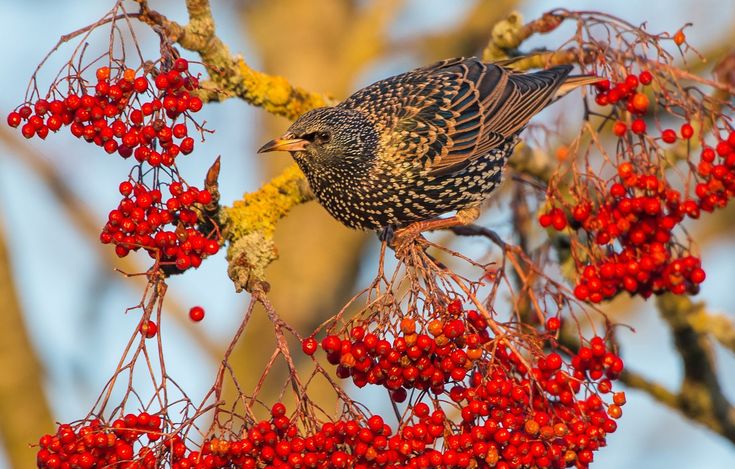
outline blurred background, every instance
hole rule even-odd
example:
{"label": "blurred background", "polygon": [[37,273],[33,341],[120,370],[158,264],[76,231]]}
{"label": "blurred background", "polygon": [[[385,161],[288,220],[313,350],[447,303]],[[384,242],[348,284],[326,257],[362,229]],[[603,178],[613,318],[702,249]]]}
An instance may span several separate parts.
{"label": "blurred background", "polygon": [[[109,10],[112,2],[73,0],[1,0],[0,5],[1,61],[0,130],[0,468],[32,467],[35,451],[26,445],[53,428],[53,421],[68,422],[84,417],[118,362],[129,334],[137,326],[138,315],[125,315],[125,308],[139,303],[143,284],[113,271],[113,266],[134,272],[146,269],[143,256],[120,261],[96,239],[110,209],[118,203],[117,184],[125,178],[129,165],[67,135],[50,135],[45,142],[27,141],[6,125],[4,116],[23,100],[30,74],[60,36],[97,20]],[[254,68],[287,77],[292,83],[339,98],[372,81],[446,57],[480,53],[494,23],[515,8],[529,20],[552,8],[600,9],[636,24],[646,22],[650,32],[675,31],[689,21],[688,41],[714,62],[734,43],[735,2],[719,0],[652,2],[618,2],[527,0],[249,0],[212,0],[218,35]],[[334,313],[374,272],[378,241],[374,236],[347,230],[314,203],[296,209],[280,225],[276,236],[281,258],[268,269],[273,299],[279,311],[303,333]],[[247,298],[234,292],[222,252],[196,270],[171,280],[166,302],[166,349],[169,373],[194,398],[200,398],[212,382],[222,350],[242,318]],[[618,431],[609,438],[609,447],[596,454],[596,468],[735,468],[735,446],[658,404],[645,394],[628,390],[628,403]],[[257,156],[254,149],[286,128],[289,122],[235,100],[205,106],[200,116],[214,132],[182,166],[185,177],[198,182],[217,155],[222,155],[221,193],[225,205],[257,187],[289,162],[286,155]],[[622,334],[623,356],[630,368],[676,390],[682,371],[667,330],[652,308],[640,301],[623,301],[606,308],[615,319],[631,325],[636,332]],[[696,229],[708,277],[699,296],[715,312],[735,315],[735,261],[734,236],[716,218],[735,215],[725,210]],[[273,337],[262,332],[270,327],[260,315],[254,319],[232,360],[242,384],[252,387],[266,359],[256,352]],[[718,364],[726,395],[735,397],[735,359],[718,349]],[[182,0],[157,0],[151,7],[182,23],[187,19]],[[564,36],[556,34],[530,40],[524,47],[557,47]],[[202,305],[208,313],[200,324],[184,319],[192,305]],[[139,36],[144,52],[156,56],[156,37],[149,33]],[[64,51],[48,64],[41,88],[64,61]],[[489,212],[481,223],[499,228],[505,221]]]}

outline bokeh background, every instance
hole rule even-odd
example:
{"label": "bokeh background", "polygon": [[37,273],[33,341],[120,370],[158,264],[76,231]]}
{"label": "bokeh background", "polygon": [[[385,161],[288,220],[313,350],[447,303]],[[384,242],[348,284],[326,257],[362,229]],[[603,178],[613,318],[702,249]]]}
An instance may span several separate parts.
{"label": "bokeh background", "polygon": [[[116,365],[125,342],[139,319],[123,312],[139,301],[143,284],[113,271],[143,266],[143,256],[121,263],[96,241],[109,209],[117,204],[117,184],[127,175],[126,164],[66,135],[50,135],[46,142],[28,142],[6,126],[4,116],[0,130],[0,468],[33,466],[33,453],[10,429],[26,429],[35,438],[58,421],[71,421],[84,416]],[[686,37],[709,58],[721,56],[734,42],[735,1],[709,0],[654,2],[618,2],[527,0],[214,0],[212,4],[219,36],[255,68],[287,77],[292,83],[339,98],[377,79],[448,56],[476,54],[482,48],[495,21],[517,8],[528,20],[558,5],[573,9],[603,9],[636,24],[646,22],[650,31],[674,31],[685,23],[694,22]],[[277,308],[304,333],[335,311],[373,272],[378,243],[374,236],[350,231],[332,219],[316,204],[299,207],[279,226],[277,238],[281,259],[268,270]],[[242,317],[247,298],[234,292],[222,253],[195,270],[171,281],[166,304],[168,370],[193,398],[202,395],[211,384],[221,352]],[[625,414],[608,447],[596,454],[596,468],[735,468],[735,446],[656,403],[647,395],[629,390]],[[1,0],[0,5],[0,90],[0,114],[4,115],[22,101],[30,74],[60,36],[97,20],[112,6],[106,0]],[[285,154],[261,158],[254,151],[262,142],[280,133],[289,123],[236,100],[206,106],[201,115],[215,131],[183,166],[184,174],[197,181],[218,154],[222,156],[221,193],[225,205],[253,190],[288,162]],[[621,336],[626,365],[675,390],[682,374],[668,331],[653,310],[644,303],[627,301],[608,307],[613,316],[636,329]],[[710,218],[694,235],[700,240],[708,277],[699,296],[716,312],[735,315],[735,241],[717,217],[733,217],[731,210]],[[257,333],[265,323],[257,317],[233,360],[240,378],[246,384],[257,378],[263,359],[258,352],[269,337]],[[725,393],[735,399],[735,359],[718,349],[718,363]],[[150,6],[183,23],[187,17],[182,0],[157,0]],[[206,320],[195,325],[184,319],[186,309],[197,303],[207,308]],[[157,46],[152,33],[139,36],[144,50],[154,56]],[[529,46],[557,46],[558,34],[529,41]],[[503,223],[490,212],[482,222],[495,228]],[[12,465],[13,458],[25,451],[26,463]],[[48,71],[56,71],[63,60],[51,60]]]}

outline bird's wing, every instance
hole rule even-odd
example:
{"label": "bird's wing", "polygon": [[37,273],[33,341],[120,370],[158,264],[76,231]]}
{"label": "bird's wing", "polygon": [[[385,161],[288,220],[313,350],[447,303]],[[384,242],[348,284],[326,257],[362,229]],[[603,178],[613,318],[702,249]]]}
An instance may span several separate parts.
{"label": "bird's wing", "polygon": [[497,65],[482,62],[475,58],[463,59],[451,59],[377,82],[359,91],[343,102],[339,106],[360,110],[371,119],[382,137],[384,156],[398,160],[416,157],[431,174],[450,173],[462,168],[473,159],[481,156],[498,147],[524,127],[532,117],[552,100],[557,90],[565,81],[571,66],[561,66],[531,74],[516,73]]}

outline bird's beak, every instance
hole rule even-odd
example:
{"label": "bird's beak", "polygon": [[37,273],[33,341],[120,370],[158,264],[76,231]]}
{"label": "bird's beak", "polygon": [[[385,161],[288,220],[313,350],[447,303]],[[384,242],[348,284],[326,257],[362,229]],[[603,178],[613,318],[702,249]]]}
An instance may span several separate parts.
{"label": "bird's beak", "polygon": [[278,138],[268,142],[259,149],[257,153],[262,153],[276,151],[287,151],[292,152],[304,150],[309,141],[297,138]]}

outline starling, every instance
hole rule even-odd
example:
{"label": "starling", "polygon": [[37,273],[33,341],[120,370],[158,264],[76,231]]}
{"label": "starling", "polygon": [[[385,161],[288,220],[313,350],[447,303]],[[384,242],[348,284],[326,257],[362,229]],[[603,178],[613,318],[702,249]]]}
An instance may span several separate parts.
{"label": "starling", "polygon": [[[599,81],[595,76],[569,77],[572,66],[564,65],[533,73],[517,73],[498,64],[486,63],[476,58],[457,58],[443,61],[379,81],[360,90],[336,106],[318,108],[305,113],[294,122],[282,137],[266,143],[258,152],[289,151],[306,176],[318,201],[333,217],[352,228],[371,229],[413,227],[415,232],[448,227],[472,222],[479,214],[479,206],[500,183],[503,166],[519,139],[518,135],[532,117],[558,97],[578,86]],[[457,210],[455,217],[437,219],[440,215]]]}

